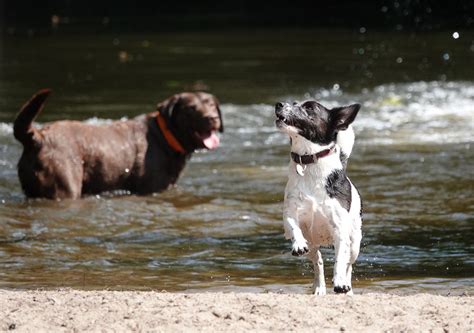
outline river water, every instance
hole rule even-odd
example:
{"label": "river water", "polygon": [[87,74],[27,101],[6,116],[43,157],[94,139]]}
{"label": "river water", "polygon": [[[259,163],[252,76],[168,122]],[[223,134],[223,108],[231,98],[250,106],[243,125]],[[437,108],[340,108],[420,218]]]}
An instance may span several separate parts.
{"label": "river water", "polygon": [[[288,139],[274,128],[273,104],[277,102],[315,98],[328,106],[359,102],[363,106],[355,122],[356,144],[347,171],[364,198],[363,245],[353,273],[355,292],[385,291],[399,293],[428,292],[454,295],[474,291],[474,106],[473,33],[461,32],[457,39],[449,32],[418,34],[359,31],[260,31],[252,32],[165,33],[149,35],[128,35],[114,34],[80,35],[6,36],[2,41],[0,76],[0,288],[36,288],[125,289],[183,291],[211,290],[309,292],[313,269],[307,260],[290,256],[290,243],[283,238],[282,203],[289,159]],[[195,153],[175,189],[151,196],[106,194],[73,201],[25,200],[16,176],[16,164],[22,149],[12,136],[12,121],[21,104],[38,88],[50,87],[55,91],[37,124],[59,119],[80,119],[96,124],[152,111],[156,103],[174,92],[195,88],[208,89],[220,98],[225,128],[218,151]],[[332,275],[333,249],[324,249],[328,284]]]}

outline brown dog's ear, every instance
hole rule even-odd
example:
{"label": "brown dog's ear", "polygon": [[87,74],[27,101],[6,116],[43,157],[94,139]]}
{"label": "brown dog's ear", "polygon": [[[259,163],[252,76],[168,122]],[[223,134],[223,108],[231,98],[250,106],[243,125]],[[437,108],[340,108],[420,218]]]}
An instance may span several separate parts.
{"label": "brown dog's ear", "polygon": [[219,102],[215,96],[213,96],[214,100],[218,113],[220,121],[219,133],[220,132],[222,133],[224,131],[223,120],[221,112],[219,105]]}
{"label": "brown dog's ear", "polygon": [[360,104],[352,104],[352,105],[334,108],[330,111],[331,117],[334,123],[336,130],[345,130],[354,120],[361,106]]}
{"label": "brown dog's ear", "polygon": [[180,96],[179,94],[175,94],[164,101],[159,103],[157,106],[157,109],[163,117],[169,121],[172,117],[174,108],[179,101],[180,100]]}

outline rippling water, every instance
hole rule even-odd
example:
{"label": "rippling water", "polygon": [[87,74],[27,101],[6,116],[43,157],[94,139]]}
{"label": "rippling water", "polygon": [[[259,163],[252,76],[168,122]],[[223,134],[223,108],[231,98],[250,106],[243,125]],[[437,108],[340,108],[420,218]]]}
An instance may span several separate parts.
{"label": "rippling water", "polygon": [[[23,288],[54,287],[176,290],[275,290],[309,292],[313,271],[307,260],[291,257],[289,242],[283,239],[281,218],[283,196],[289,158],[288,139],[274,129],[273,106],[269,103],[228,103],[224,101],[222,107],[226,132],[222,135],[221,146],[216,152],[199,152],[194,155],[177,187],[167,192],[151,196],[100,195],[74,201],[25,200],[16,176],[16,164],[22,149],[13,137],[11,121],[5,120],[0,125],[0,287]],[[459,293],[474,289],[474,195],[474,83],[465,80],[447,81],[434,80],[377,85],[348,89],[336,83],[324,89],[308,86],[297,95],[292,92],[269,98],[273,101],[316,98],[328,106],[357,102],[363,105],[355,124],[356,144],[349,163],[348,173],[361,192],[364,202],[363,246],[354,273],[354,287],[360,291],[371,291]],[[110,103],[89,98],[60,112],[55,109],[53,98],[39,121],[50,118],[77,117],[76,110],[87,113],[89,122],[100,123],[141,110],[145,112],[154,106],[144,102]],[[328,283],[331,277],[333,259],[332,250],[326,249],[324,253]],[[3,108],[0,112],[6,120],[7,109]],[[3,97],[3,105],[14,104]],[[3,96],[15,90],[3,89]],[[56,102],[66,105],[59,95]],[[7,113],[13,118],[15,110]]]}

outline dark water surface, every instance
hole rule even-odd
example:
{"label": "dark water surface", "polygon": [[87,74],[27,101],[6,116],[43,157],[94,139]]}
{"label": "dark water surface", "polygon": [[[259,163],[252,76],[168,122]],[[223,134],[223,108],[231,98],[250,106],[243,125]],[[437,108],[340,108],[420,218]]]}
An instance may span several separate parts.
{"label": "dark water surface", "polygon": [[[136,35],[60,35],[26,38],[11,36],[2,39],[0,78],[0,287],[17,288],[56,287],[177,290],[282,290],[286,292],[308,292],[313,275],[308,261],[290,256],[290,244],[282,238],[282,202],[289,158],[288,139],[274,129],[272,104],[280,100],[316,98],[328,106],[360,101],[363,107],[355,123],[357,142],[349,164],[349,174],[363,196],[365,210],[363,247],[353,275],[356,291],[461,293],[474,290],[474,65],[473,32],[461,32],[457,39],[449,32],[414,35],[391,33],[316,30],[312,31],[273,31]],[[146,197],[101,195],[78,201],[25,200],[16,175],[16,164],[22,149],[12,136],[12,120],[20,105],[38,88],[51,87],[55,92],[38,123],[65,118],[86,120],[95,124],[152,111],[157,102],[179,90],[207,87],[221,99],[226,130],[219,151],[195,153],[176,189]],[[332,249],[324,252],[328,283],[332,272]]]}

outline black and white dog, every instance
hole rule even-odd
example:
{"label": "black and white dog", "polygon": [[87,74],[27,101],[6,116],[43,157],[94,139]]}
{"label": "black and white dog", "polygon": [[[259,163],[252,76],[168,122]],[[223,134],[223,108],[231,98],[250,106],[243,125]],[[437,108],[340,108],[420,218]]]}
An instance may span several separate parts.
{"label": "black and white dog", "polygon": [[335,259],[333,283],[335,292],[352,294],[351,276],[352,272],[352,265],[358,257],[361,239],[362,205],[359,193],[344,172],[354,143],[354,134],[351,124],[354,120],[360,108],[359,104],[328,109],[316,101],[309,100],[302,103],[277,103],[275,108],[277,129],[289,135],[291,143],[291,157],[288,180],[285,191],[283,216],[286,238],[292,240],[292,254],[297,256],[305,254],[312,260],[315,272],[314,293],[318,295],[326,295],[326,289],[322,256],[319,250],[320,246],[334,245],[335,251]]}

